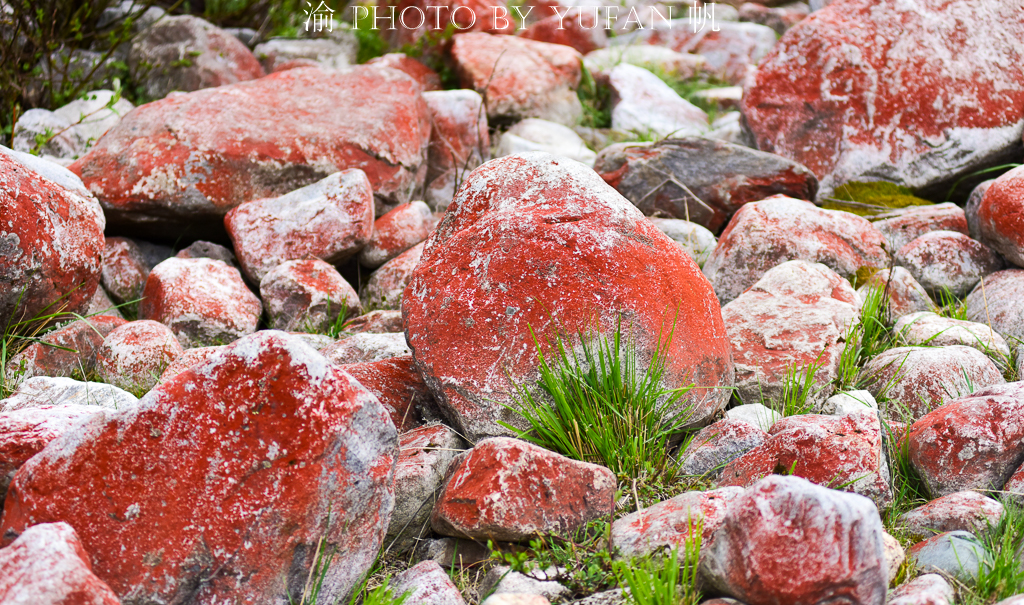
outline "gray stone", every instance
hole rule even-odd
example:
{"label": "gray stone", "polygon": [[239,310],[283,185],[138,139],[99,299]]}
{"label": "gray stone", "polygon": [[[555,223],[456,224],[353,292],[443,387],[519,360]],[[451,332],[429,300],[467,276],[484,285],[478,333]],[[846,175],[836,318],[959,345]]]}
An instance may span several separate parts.
{"label": "gray stone", "polygon": [[626,605],[627,597],[622,589],[613,589],[593,594],[581,600],[572,602],[575,605]]}
{"label": "gray stone", "polygon": [[817,189],[817,179],[806,167],[776,155],[725,142],[696,137],[677,137],[652,144],[632,143],[612,145],[601,151],[595,163],[595,168],[609,183],[647,215],[661,214],[669,217],[689,220],[707,227],[714,232],[726,224],[730,216],[746,203],[761,200],[775,194],[782,194],[801,199],[813,199]]}
{"label": "gray stone", "polygon": [[360,333],[338,341],[321,352],[335,364],[342,365],[356,363],[379,361],[383,359],[413,354],[407,345],[404,333]]}
{"label": "gray stone", "polygon": [[263,66],[267,73],[271,73],[283,63],[297,59],[306,59],[315,61],[329,69],[342,69],[357,63],[358,44],[355,35],[350,32],[346,32],[349,36],[339,36],[328,38],[305,39],[273,38],[257,45],[252,52]]}
{"label": "gray stone", "polygon": [[458,589],[445,572],[436,562],[427,560],[419,563],[395,576],[389,584],[393,597],[400,597],[408,593],[405,602],[411,605],[465,605],[465,601]]}
{"label": "gray stone", "polygon": [[219,260],[237,268],[240,266],[235,255],[230,249],[215,243],[201,240],[197,240],[174,255],[178,258],[192,259],[195,258],[210,258],[215,260]]}
{"label": "gray stone", "polygon": [[64,405],[91,406],[117,410],[124,409],[138,404],[138,399],[129,393],[113,385],[93,382],[83,382],[63,377],[36,376],[24,380],[10,397],[0,401],[0,413],[35,407]]}
{"label": "gray stone", "polygon": [[910,551],[910,557],[917,569],[926,573],[937,573],[953,577],[962,582],[972,584],[976,581],[982,564],[990,560],[991,555],[986,551],[983,544],[972,533],[965,531],[953,531],[934,536],[913,546]]}
{"label": "gray stone", "polygon": [[494,157],[500,157],[528,151],[541,151],[575,160],[592,167],[597,156],[571,128],[552,122],[535,118],[528,118],[519,122],[502,135]]}
{"label": "gray stone", "polygon": [[646,137],[664,138],[672,136],[699,136],[707,130],[708,118],[705,112],[682,98],[664,82],[648,70],[628,64],[620,64],[607,74],[612,97],[611,104],[612,128]]}
{"label": "gray stone", "polygon": [[741,420],[761,429],[766,432],[769,431],[774,423],[781,419],[782,415],[778,412],[759,403],[752,403],[738,406],[730,409],[725,412],[725,418],[730,419]]}
{"label": "gray stone", "polygon": [[27,111],[20,115],[14,127],[13,149],[20,152],[45,154],[60,158],[74,158],[84,152],[85,144],[78,132],[72,128],[71,122],[59,114],[45,109],[35,108]]}
{"label": "gray stone", "polygon": [[566,571],[553,568],[531,571],[529,575],[513,571],[507,566],[496,566],[489,571],[481,582],[479,589],[480,593],[493,595],[506,594],[539,595],[551,600],[556,600],[570,595],[571,591],[556,580],[559,575]]}
{"label": "gray stone", "polygon": [[625,63],[656,72],[661,72],[674,75],[682,79],[687,79],[698,75],[705,63],[704,58],[698,55],[678,52],[667,47],[643,44],[637,45],[616,46],[594,50],[584,57],[584,64],[591,73],[607,72],[619,65]]}
{"label": "gray stone", "polygon": [[651,222],[663,233],[678,244],[699,266],[703,266],[715,248],[717,241],[711,231],[698,224],[681,219],[651,218]]}
{"label": "gray stone", "polygon": [[877,413],[878,409],[878,405],[875,399],[869,391],[863,390],[855,390],[836,394],[826,400],[822,407],[822,413],[826,414],[843,415],[853,413]]}
{"label": "gray stone", "polygon": [[977,535],[982,535],[998,524],[1004,513],[1004,507],[999,501],[972,490],[966,490],[945,495],[900,515],[897,521],[898,526],[905,530],[905,536],[921,541],[938,533],[953,531],[969,531]]}
{"label": "gray stone", "polygon": [[[747,452],[762,444],[768,437],[767,433],[759,426],[735,415],[730,417],[727,411],[727,417],[719,420],[698,432],[679,456],[682,460],[679,471],[685,475],[702,476],[717,476],[725,465]],[[741,406],[730,411],[748,407]],[[767,410],[773,414],[778,412]]]}
{"label": "gray stone", "polygon": [[94,90],[84,94],[81,98],[56,109],[54,113],[62,117],[72,124],[72,130],[76,132],[88,148],[108,130],[119,123],[122,117],[135,108],[127,99],[120,98],[114,102],[115,94],[112,90]]}

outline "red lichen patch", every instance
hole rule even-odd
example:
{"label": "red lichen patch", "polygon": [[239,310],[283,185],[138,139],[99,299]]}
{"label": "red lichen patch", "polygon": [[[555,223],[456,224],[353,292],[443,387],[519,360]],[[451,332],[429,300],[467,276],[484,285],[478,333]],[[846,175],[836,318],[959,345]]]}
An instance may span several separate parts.
{"label": "red lichen patch", "polygon": [[611,539],[618,556],[629,558],[658,552],[666,547],[683,549],[685,542],[701,536],[701,543],[706,545],[720,526],[728,504],[742,494],[743,490],[737,487],[727,487],[705,492],[687,492],[616,520],[611,529]]}
{"label": "red lichen patch", "polygon": [[111,331],[127,323],[124,318],[102,315],[74,321],[65,326],[44,335],[39,342],[29,345],[9,362],[7,368],[7,372],[20,372],[23,378],[38,376],[88,377],[95,367],[97,350]]}
{"label": "red lichen patch", "polygon": [[1017,167],[994,181],[985,193],[977,210],[980,234],[983,241],[1002,254],[1011,262],[1020,267],[1024,267],[1024,167]]}
{"label": "red lichen patch", "polygon": [[538,13],[544,17],[516,34],[521,37],[533,40],[572,47],[583,55],[608,45],[607,33],[599,19],[600,11],[577,7],[564,10],[560,16],[549,11],[542,12],[535,7]]}
{"label": "red lichen patch", "polygon": [[362,265],[371,268],[377,268],[420,242],[424,242],[436,223],[429,207],[424,202],[418,201],[401,205],[390,211],[373,223],[373,232],[369,241],[359,254],[359,260]]}
{"label": "red lichen patch", "polygon": [[430,410],[436,405],[430,392],[416,368],[411,356],[406,355],[377,361],[344,365],[340,366],[363,386],[377,397],[401,432],[409,431],[420,425],[421,410],[425,409]]}
{"label": "red lichen patch", "polygon": [[183,349],[175,335],[167,326],[153,320],[140,320],[125,324],[112,331],[97,350],[96,357],[96,369],[104,381],[131,392],[144,391],[156,385],[161,375],[172,361],[182,353]]}

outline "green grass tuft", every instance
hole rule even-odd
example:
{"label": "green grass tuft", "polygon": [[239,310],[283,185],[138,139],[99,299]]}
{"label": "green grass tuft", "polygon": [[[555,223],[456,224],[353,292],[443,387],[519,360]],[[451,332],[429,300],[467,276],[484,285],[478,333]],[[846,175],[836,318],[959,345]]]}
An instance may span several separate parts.
{"label": "green grass tuft", "polygon": [[860,319],[848,330],[843,351],[841,352],[836,382],[839,390],[855,390],[862,387],[864,381],[860,375],[860,368],[868,360],[887,350],[897,346],[896,338],[889,329],[889,307],[888,284],[882,286],[869,288],[864,298]]}
{"label": "green grass tuft", "polygon": [[823,387],[815,387],[815,378],[818,372],[823,368],[824,364],[820,355],[817,359],[801,369],[796,365],[791,366],[787,369],[783,381],[783,388],[780,397],[769,406],[781,413],[784,417],[807,414],[813,411],[814,404],[811,397],[819,392]]}
{"label": "green grass tuft", "polygon": [[961,586],[961,603],[968,605],[993,603],[1024,592],[1024,570],[1021,563],[1021,556],[1024,551],[1024,509],[1010,500],[1004,501],[1004,516],[995,524],[990,524],[987,531],[982,537],[982,541],[990,556],[986,564],[982,564],[977,581],[973,587]]}
{"label": "green grass tuft", "polygon": [[702,596],[697,586],[698,580],[698,567],[701,543],[701,522],[690,526],[690,532],[682,547],[682,559],[678,548],[673,549],[668,557],[654,557],[615,562],[614,568],[622,588],[627,589],[627,602],[636,605],[695,605],[700,602]]}

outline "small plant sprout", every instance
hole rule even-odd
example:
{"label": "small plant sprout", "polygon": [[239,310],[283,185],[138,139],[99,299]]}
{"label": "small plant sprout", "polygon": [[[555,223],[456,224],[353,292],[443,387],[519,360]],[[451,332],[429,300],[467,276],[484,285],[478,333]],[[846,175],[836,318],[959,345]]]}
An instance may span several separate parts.
{"label": "small plant sprout", "polygon": [[812,397],[822,390],[824,386],[815,386],[815,379],[818,372],[824,367],[824,363],[821,359],[822,355],[820,354],[815,360],[802,368],[795,364],[788,368],[783,380],[782,393],[773,407],[779,411],[783,416],[790,416],[806,414],[813,410],[814,404]]}
{"label": "small plant sprout", "polygon": [[626,590],[627,602],[637,605],[695,605],[700,602],[702,596],[697,587],[697,579],[701,542],[702,522],[692,523],[688,521],[689,531],[681,549],[677,547],[666,557],[658,555],[626,561],[616,561],[613,566],[621,586]]}
{"label": "small plant sprout", "polygon": [[507,424],[502,425],[518,433],[519,437],[572,458],[605,465],[622,478],[632,478],[664,472],[669,461],[667,446],[670,436],[680,432],[691,414],[689,407],[677,411],[681,399],[694,385],[671,389],[663,386],[668,348],[672,338],[672,332],[664,339],[660,334],[658,345],[647,367],[641,367],[640,354],[635,341],[623,335],[621,321],[612,335],[579,334],[580,347],[572,349],[560,335],[555,338],[553,360],[543,353],[536,335],[532,333],[540,364],[540,389],[527,385],[515,385],[515,406],[506,406],[525,417],[530,429],[522,432]]}

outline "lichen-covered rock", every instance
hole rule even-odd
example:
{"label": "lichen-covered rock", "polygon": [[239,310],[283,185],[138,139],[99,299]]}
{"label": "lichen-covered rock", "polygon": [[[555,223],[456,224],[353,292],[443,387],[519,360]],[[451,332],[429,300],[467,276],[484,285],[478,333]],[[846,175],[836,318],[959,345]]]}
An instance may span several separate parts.
{"label": "lichen-covered rock", "polygon": [[[620,326],[625,338],[636,345],[637,367],[645,367],[660,345],[665,363],[664,386],[696,385],[679,404],[690,406],[686,420],[694,424],[705,422],[724,406],[729,392],[718,387],[732,384],[732,362],[725,330],[713,293],[694,262],[590,169],[575,161],[540,153],[528,153],[493,160],[472,173],[430,239],[404,295],[402,306],[406,332],[416,362],[454,428],[471,440],[510,433],[499,421],[525,428],[525,420],[504,406],[514,404],[514,384],[535,384],[539,373],[536,347],[551,355],[556,334],[575,348],[582,334],[609,335]],[[681,413],[681,407],[663,411],[667,416]]]}
{"label": "lichen-covered rock", "polygon": [[0,602],[12,605],[28,604],[37,605],[120,605],[120,601],[110,587],[96,576],[91,569],[90,558],[72,527],[65,523],[38,524],[28,529],[8,547],[0,550]]}
{"label": "lichen-covered rock", "polygon": [[817,484],[863,495],[873,500],[880,510],[885,509],[892,500],[889,471],[884,448],[882,427],[877,414],[849,414],[842,416],[818,415],[801,415],[787,417],[773,424],[766,442],[729,463],[723,470],[719,485],[749,486],[771,473],[784,473],[805,478]]}
{"label": "lichen-covered rock", "polygon": [[372,234],[365,246],[360,252],[358,257],[360,264],[371,269],[375,269],[426,239],[435,224],[435,220],[429,206],[420,200],[406,204],[400,205],[375,221],[372,228]]}
{"label": "lichen-covered rock", "polygon": [[[648,70],[624,63],[613,68],[608,74],[608,85],[611,91],[611,123],[613,129],[641,137],[658,139],[677,136],[699,136],[708,129],[708,116],[704,111],[682,98],[662,80]],[[674,214],[677,218],[687,218],[682,215]]]}
{"label": "lichen-covered rock", "polygon": [[347,321],[344,326],[344,331],[351,334],[366,332],[371,333],[399,332],[403,331],[402,317],[400,311],[396,310],[376,310],[364,314]]}
{"label": "lichen-covered rock", "polygon": [[857,290],[862,300],[866,300],[870,290],[875,289],[883,290],[887,305],[886,321],[910,314],[921,312],[931,312],[937,307],[927,292],[913,276],[909,271],[902,267],[894,267],[890,269],[883,269],[874,273]]}
{"label": "lichen-covered rock", "polygon": [[171,258],[154,267],[147,280],[139,313],[141,318],[155,320],[168,326],[185,347],[229,343],[256,330],[262,311],[262,303],[245,285],[238,270],[221,261],[210,259],[187,259]]}
{"label": "lichen-covered rock", "polygon": [[865,413],[878,414],[878,403],[868,390],[854,390],[835,394],[826,400],[822,407],[822,413],[840,416],[853,413]]}
{"label": "lichen-covered rock", "polygon": [[174,90],[187,92],[261,78],[265,72],[251,51],[233,35],[200,18],[188,15],[164,17],[134,37],[128,59],[129,67],[135,80],[143,84],[147,98],[161,99]]}
{"label": "lichen-covered rock", "polygon": [[428,92],[442,90],[441,80],[439,75],[432,69],[419,60],[400,52],[391,52],[367,61],[366,65],[374,65],[391,68],[402,72],[409,76],[422,85],[423,89]]}
{"label": "lichen-covered rock", "polygon": [[0,147],[0,314],[6,326],[9,320],[27,320],[63,309],[69,313],[80,313],[86,310],[99,284],[104,244],[105,218],[100,206],[75,175],[60,166],[30,155]]}
{"label": "lichen-covered rock", "polygon": [[7,375],[12,378],[17,377],[25,379],[36,376],[71,377],[87,378],[95,368],[97,351],[107,336],[115,329],[127,323],[123,318],[104,315],[74,321],[42,336],[39,342],[32,343],[11,359],[6,369]]}
{"label": "lichen-covered rock", "polygon": [[884,237],[865,219],[845,212],[820,209],[808,202],[779,196],[746,204],[735,214],[719,238],[719,244],[703,268],[722,304],[728,303],[759,280],[768,270],[786,260],[801,260],[824,264],[844,278],[854,277],[859,269],[866,267],[878,269],[888,266],[888,256],[883,247]]}
{"label": "lichen-covered rock", "polygon": [[437,533],[458,537],[518,541],[553,532],[563,534],[583,526],[589,521],[607,516],[614,508],[615,475],[603,466],[573,460],[524,441],[502,437],[496,437],[482,441],[452,462],[446,481],[431,516],[432,527]]}
{"label": "lichen-covered rock", "polygon": [[206,362],[214,355],[224,349],[226,345],[217,345],[219,346],[199,347],[186,349],[180,354],[176,356],[166,368],[160,376],[160,383],[166,382],[188,369]]}
{"label": "lichen-covered rock", "polygon": [[528,118],[518,122],[502,134],[494,157],[501,157],[529,151],[540,151],[575,160],[593,167],[596,155],[573,129],[560,124],[535,118]]}
{"label": "lichen-covered rock", "polygon": [[616,556],[626,558],[639,557],[675,548],[683,549],[685,541],[691,541],[700,536],[702,544],[706,544],[722,522],[728,504],[743,493],[743,489],[738,487],[727,487],[704,492],[694,491],[684,493],[649,507],[621,517],[611,525],[611,542],[616,550]]}
{"label": "lichen-covered rock", "polygon": [[131,392],[147,391],[157,384],[161,375],[167,367],[183,350],[176,335],[164,324],[150,320],[140,320],[127,323],[110,332],[98,349],[96,355],[96,370],[104,381]]}
{"label": "lichen-covered rock", "polygon": [[906,530],[907,535],[917,540],[922,540],[938,533],[961,530],[971,532],[977,535],[982,535],[997,524],[1004,513],[1004,507],[1000,502],[975,491],[962,491],[943,496],[903,514],[896,520],[900,527]]}
{"label": "lichen-covered rock", "polygon": [[931,346],[938,347],[958,345],[972,347],[996,358],[1011,359],[1011,350],[1005,339],[994,330],[985,324],[943,317],[931,312],[919,312],[904,315],[897,320],[893,329],[906,344],[913,346]]}
{"label": "lichen-covered rock", "polygon": [[969,489],[1000,490],[1024,460],[1024,383],[1017,382],[982,389],[945,405],[927,414],[911,426],[907,440],[910,462],[924,481],[932,496],[937,497]]}
{"label": "lichen-covered rock", "polygon": [[665,47],[646,45],[624,45],[596,50],[586,54],[584,64],[591,73],[607,72],[622,63],[638,66],[653,72],[659,72],[673,75],[684,80],[693,78],[699,75],[706,61],[700,56],[689,53],[681,53]]}
{"label": "lichen-covered rock", "polygon": [[449,52],[464,87],[487,94],[486,114],[490,120],[536,117],[568,125],[574,125],[582,113],[582,107],[575,90],[581,79],[581,55],[571,47],[510,36],[492,35],[484,33],[466,33],[454,35]]}
{"label": "lichen-covered rock", "polygon": [[966,298],[967,319],[973,322],[989,325],[1006,339],[1024,342],[1024,269],[1011,269],[994,273],[986,277]]}
{"label": "lichen-covered rock", "polygon": [[740,22],[751,22],[769,27],[780,36],[809,15],[810,11],[808,5],[802,2],[795,2],[785,3],[780,6],[768,6],[752,2],[744,2],[738,9]]}
{"label": "lichen-covered rock", "polygon": [[658,218],[650,218],[651,222],[663,233],[675,242],[701,267],[710,256],[717,244],[717,240],[709,230],[695,223],[680,219]]}
{"label": "lichen-covered rock", "polygon": [[[281,65],[299,59],[312,60],[327,69],[342,69],[357,63],[358,41],[355,36],[333,35],[329,37],[305,39],[301,38],[272,38],[255,46],[253,52],[268,74],[277,71]],[[342,30],[338,31],[333,34],[340,34]]]}
{"label": "lichen-covered rock", "polygon": [[918,237],[933,231],[950,231],[968,235],[969,231],[966,217],[963,209],[952,203],[944,203],[939,205],[912,207],[900,211],[893,216],[874,221],[874,225],[885,237],[888,250],[895,252]]}
{"label": "lichen-covered rock", "polygon": [[931,231],[915,239],[895,252],[896,262],[905,267],[926,290],[934,296],[947,291],[959,298],[966,296],[982,278],[1003,268],[1003,261],[991,248],[961,233],[949,231]]}
{"label": "lichen-covered rock", "polygon": [[348,376],[298,339],[277,331],[264,331],[237,342],[205,364],[186,371],[154,390],[134,410],[94,418],[74,433],[58,438],[21,468],[11,486],[0,527],[8,540],[36,524],[63,520],[75,528],[92,559],[94,571],[128,604],[159,602],[224,603],[286,603],[300,597],[321,545],[345,564],[332,565],[323,572],[320,597],[345,602],[377,557],[393,506],[393,468],[397,454],[397,436],[393,425],[375,398]]}
{"label": "lichen-covered rock", "polygon": [[860,496],[826,489],[800,478],[773,475],[758,482],[729,504],[721,526],[712,539],[701,562],[701,574],[713,587],[750,605],[785,603],[793,605],[811,605],[829,601],[868,604],[884,603],[888,583],[884,555],[883,528],[877,511],[871,501]]}
{"label": "lichen-covered rock", "polygon": [[419,563],[395,576],[390,583],[393,595],[398,596],[408,593],[407,601],[412,604],[423,605],[465,605],[465,601],[459,590],[438,563],[428,560]]}
{"label": "lichen-covered rock", "polygon": [[462,182],[469,173],[490,157],[490,141],[488,129],[487,114],[483,109],[483,97],[475,90],[456,90],[425,92],[422,96],[429,110],[431,129],[424,201],[434,210],[443,212],[454,197],[456,186]]}
{"label": "lichen-covered rock", "polygon": [[867,383],[867,388],[876,398],[887,399],[895,405],[893,418],[899,418],[902,412],[909,413],[915,420],[955,399],[969,395],[974,390],[992,385],[999,385],[1005,382],[1001,371],[991,359],[977,349],[960,345],[936,347],[899,347],[886,350],[870,360],[863,367],[861,375]]}
{"label": "lichen-covered rock", "polygon": [[981,240],[1003,255],[1007,260],[1019,267],[1024,267],[1024,167],[1017,167],[996,179],[986,191],[977,208],[978,226]]}
{"label": "lichen-covered rock", "polygon": [[681,460],[680,471],[685,475],[708,476],[717,476],[728,463],[763,443],[768,438],[768,434],[758,426],[737,418],[724,418],[703,429],[693,436],[686,449],[679,456]]}
{"label": "lichen-covered rock", "polygon": [[44,108],[32,108],[19,115],[13,129],[13,139],[11,143],[13,150],[25,153],[34,153],[61,158],[74,158],[84,152],[85,144],[80,135],[72,126],[72,122],[63,116]]}
{"label": "lichen-covered rock", "polygon": [[964,206],[965,217],[968,224],[968,234],[974,239],[981,240],[981,232],[980,221],[978,215],[978,210],[987,190],[996,179],[991,179],[979,183],[971,192]]}
{"label": "lichen-covered rock", "polygon": [[955,601],[955,592],[952,586],[939,574],[932,573],[921,575],[908,582],[897,587],[892,594],[892,598],[887,601],[888,605],[953,605]]}
{"label": "lichen-covered rock", "polygon": [[[942,197],[960,177],[1019,157],[1024,119],[1024,67],[1016,59],[1019,39],[1024,38],[1024,23],[1019,18],[1019,4],[974,0],[952,3],[942,0],[924,0],[910,4],[857,0],[832,3],[786,35],[759,65],[754,82],[748,87],[743,101],[744,113],[761,149],[798,161],[821,178],[823,196],[846,181],[883,179],[905,185],[927,196]],[[963,23],[985,23],[991,26],[965,28]]]}
{"label": "lichen-covered rock", "polygon": [[435,424],[415,428],[399,438],[400,454],[395,470],[395,509],[389,524],[386,539],[389,546],[397,552],[408,551],[418,540],[430,534],[430,516],[449,467],[455,457],[465,446],[461,438],[450,428],[442,424]]}
{"label": "lichen-covered rock", "polygon": [[745,404],[729,408],[725,413],[725,419],[745,422],[765,432],[769,431],[773,425],[783,417],[782,414],[760,403]]}
{"label": "lichen-covered rock", "polygon": [[106,238],[103,256],[103,266],[101,272],[101,283],[103,287],[117,303],[127,303],[138,301],[141,297],[150,269],[137,245],[130,239],[118,237]]}
{"label": "lichen-covered rock", "polygon": [[10,397],[0,401],[0,412],[6,412],[37,407],[70,405],[81,406],[94,406],[113,410],[122,409],[137,404],[138,398],[112,385],[95,382],[82,382],[64,377],[37,376],[23,381]]}
{"label": "lichen-covered rock", "polygon": [[231,266],[238,267],[238,261],[235,255],[230,249],[218,244],[202,240],[198,240],[178,252],[173,256],[184,259],[209,258],[222,261]]}
{"label": "lichen-covered rock", "polygon": [[742,205],[778,194],[800,199],[813,200],[817,189],[817,179],[807,168],[778,156],[758,151],[739,145],[698,137],[681,137],[661,140],[652,144],[625,143],[612,145],[601,151],[594,167],[605,180],[648,215],[658,213],[695,222],[717,232]]}
{"label": "lichen-covered rock", "polygon": [[569,46],[575,49],[584,55],[608,45],[608,34],[599,21],[601,10],[593,10],[589,7],[572,7],[559,14],[546,15],[542,14],[540,19],[517,32],[518,36],[538,41]]}
{"label": "lichen-covered rock", "polygon": [[360,333],[344,338],[325,348],[321,352],[333,363],[340,365],[379,361],[390,358],[406,356],[412,353],[409,348],[404,333]]}
{"label": "lichen-covered rock", "polygon": [[352,317],[361,314],[361,306],[357,292],[338,272],[333,266],[319,259],[284,261],[268,272],[260,281],[260,294],[272,328],[288,331],[326,332],[328,328],[336,323],[339,316]]}
{"label": "lichen-covered rock", "polygon": [[316,69],[294,69],[255,80],[175,96],[141,106],[129,114],[71,168],[98,197],[111,224],[169,239],[185,231],[201,236],[207,233],[222,237],[222,219],[227,212],[243,202],[282,195],[343,170],[358,168],[365,172],[375,195],[384,203],[408,202],[409,191],[422,184],[421,167],[425,160],[430,131],[429,116],[420,95],[420,86],[406,75],[388,68],[359,66],[343,73],[326,73]]}
{"label": "lichen-covered rock", "polygon": [[411,355],[402,355],[374,361],[347,364],[343,366],[346,371],[369,391],[374,394],[389,413],[395,426],[402,432],[413,430],[420,425],[422,418],[434,416],[436,406],[432,395],[415,366]]}
{"label": "lichen-covered rock", "polygon": [[803,373],[812,364],[820,368],[815,372],[812,389],[806,401],[816,409],[832,394],[832,382],[836,377],[847,331],[860,317],[860,303],[855,292],[848,282],[822,264],[797,260],[786,262],[770,270],[751,288],[722,308],[722,316],[731,342],[736,372],[736,394],[743,403],[780,401],[789,375],[795,370]]}
{"label": "lichen-covered rock", "polygon": [[748,70],[764,58],[775,45],[777,37],[774,31],[768,27],[754,23],[740,23],[725,21],[716,21],[714,30],[705,23],[704,27],[690,19],[679,19],[667,22],[656,22],[653,27],[635,34],[649,44],[661,45],[682,52],[693,52],[703,57],[705,61],[704,71],[723,81],[733,84],[742,84],[747,77]]}
{"label": "lichen-covered rock", "polygon": [[374,202],[371,184],[363,170],[353,169],[336,173],[315,183],[278,197],[257,200],[242,204],[228,213],[224,222],[243,270],[250,280],[258,283],[274,267],[286,261],[314,257],[333,264],[341,263],[357,253],[370,241],[373,230]]}
{"label": "lichen-covered rock", "polygon": [[93,90],[85,93],[82,97],[64,105],[53,112],[58,115],[63,117],[70,122],[71,126],[70,130],[75,132],[81,139],[87,147],[93,146],[105,132],[118,124],[122,117],[134,109],[134,104],[122,97],[114,100],[115,92],[111,90]]}
{"label": "lichen-covered rock", "polygon": [[419,264],[426,244],[423,242],[411,248],[383,265],[374,272],[362,290],[362,300],[364,309],[393,310],[401,309],[404,292],[412,279],[414,271]]}

